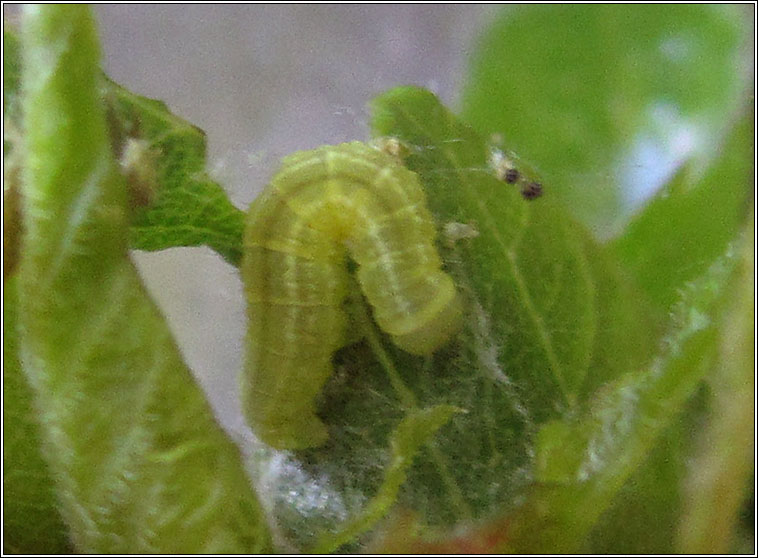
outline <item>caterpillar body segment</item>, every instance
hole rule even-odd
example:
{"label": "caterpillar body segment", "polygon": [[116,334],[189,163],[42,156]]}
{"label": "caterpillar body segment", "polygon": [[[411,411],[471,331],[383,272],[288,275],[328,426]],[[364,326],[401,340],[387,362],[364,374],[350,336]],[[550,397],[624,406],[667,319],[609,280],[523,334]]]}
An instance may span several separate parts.
{"label": "caterpillar body segment", "polygon": [[248,312],[247,358],[242,380],[244,413],[259,437],[274,448],[295,449],[321,445],[327,438],[326,428],[315,415],[315,399],[331,372],[331,355],[345,343],[347,318],[342,306],[348,289],[347,255],[358,264],[357,278],[362,291],[372,307],[375,320],[400,348],[415,354],[429,354],[445,343],[460,327],[462,309],[452,278],[441,269],[442,262],[434,244],[436,225],[426,206],[424,192],[415,174],[399,164],[394,157],[361,143],[357,142],[299,152],[285,158],[281,168],[263,194],[252,204],[247,218],[242,269]]}

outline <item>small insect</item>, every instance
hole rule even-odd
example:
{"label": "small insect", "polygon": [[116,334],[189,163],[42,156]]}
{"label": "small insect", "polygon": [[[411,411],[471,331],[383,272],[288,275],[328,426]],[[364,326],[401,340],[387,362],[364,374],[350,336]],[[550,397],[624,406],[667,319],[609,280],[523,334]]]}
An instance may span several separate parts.
{"label": "small insect", "polygon": [[513,158],[506,156],[500,149],[492,148],[490,152],[490,165],[498,179],[509,184],[520,184],[520,189],[522,197],[527,200],[532,200],[541,196],[543,192],[541,183],[531,180],[517,168]]}
{"label": "small insect", "polygon": [[520,177],[519,171],[515,168],[507,168],[503,176],[503,180],[508,183],[512,184],[518,181]]}
{"label": "small insect", "polygon": [[541,183],[537,182],[523,182],[521,189],[521,194],[524,199],[528,200],[532,200],[537,198],[542,195],[543,191]]}
{"label": "small insect", "polygon": [[332,353],[349,342],[348,321],[343,305],[349,289],[347,255],[357,264],[357,282],[372,308],[375,321],[403,351],[426,356],[444,344],[459,330],[462,319],[461,301],[451,277],[441,269],[442,261],[434,244],[436,225],[426,205],[424,192],[416,174],[401,165],[395,157],[362,143],[355,142],[295,153],[287,157],[270,184],[252,204],[247,215],[241,271],[246,293],[248,322],[246,363],[241,377],[243,409],[247,419],[260,439],[279,450],[320,446],[328,437],[326,428],[316,415],[316,399],[332,371]]}

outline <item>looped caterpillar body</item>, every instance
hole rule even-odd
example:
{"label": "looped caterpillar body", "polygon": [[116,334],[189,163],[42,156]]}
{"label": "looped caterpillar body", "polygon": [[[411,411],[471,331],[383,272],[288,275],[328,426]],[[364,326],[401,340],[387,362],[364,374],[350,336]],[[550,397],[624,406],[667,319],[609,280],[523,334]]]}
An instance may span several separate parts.
{"label": "looped caterpillar body", "polygon": [[322,445],[327,439],[327,430],[315,414],[315,399],[332,371],[331,359],[334,352],[345,344],[347,318],[342,306],[348,290],[347,255],[358,264],[357,281],[373,309],[374,319],[399,347],[414,354],[429,354],[447,342],[460,326],[463,309],[452,278],[441,269],[442,262],[434,244],[436,229],[417,176],[397,162],[394,157],[357,141],[293,154],[283,160],[282,166],[260,197],[253,202],[247,215],[242,272],[247,301],[248,324],[246,365],[242,377],[243,408],[247,419],[261,440],[279,449],[295,449]]}

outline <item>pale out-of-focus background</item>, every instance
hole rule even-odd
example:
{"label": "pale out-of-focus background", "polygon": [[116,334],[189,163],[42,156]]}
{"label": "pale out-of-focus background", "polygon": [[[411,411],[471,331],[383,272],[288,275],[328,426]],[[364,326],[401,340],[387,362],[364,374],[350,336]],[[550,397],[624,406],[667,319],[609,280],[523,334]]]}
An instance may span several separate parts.
{"label": "pale out-of-focus background", "polygon": [[[239,207],[246,207],[265,184],[282,156],[292,151],[368,137],[367,101],[396,85],[415,84],[434,90],[444,102],[455,108],[465,75],[466,61],[478,34],[498,7],[473,5],[99,5],[93,7],[99,22],[106,73],[133,92],[165,101],[172,111],[207,132],[209,169]],[[245,431],[239,409],[236,379],[242,363],[242,341],[245,319],[241,284],[236,270],[206,248],[181,248],[158,253],[134,253],[134,257],[150,291],[166,315],[185,358],[202,383],[223,423],[239,436]],[[20,6],[5,6],[6,19],[15,19]]]}

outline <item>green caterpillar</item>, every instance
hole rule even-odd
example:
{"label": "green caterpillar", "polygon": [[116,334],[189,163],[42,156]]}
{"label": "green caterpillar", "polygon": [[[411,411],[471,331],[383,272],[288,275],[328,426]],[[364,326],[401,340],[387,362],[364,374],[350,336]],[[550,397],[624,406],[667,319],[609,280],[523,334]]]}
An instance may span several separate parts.
{"label": "green caterpillar", "polygon": [[434,244],[436,227],[417,176],[388,154],[357,141],[295,153],[285,158],[281,168],[264,192],[253,202],[247,215],[242,272],[247,302],[248,325],[246,362],[242,378],[243,407],[247,420],[261,440],[278,449],[295,449],[318,446],[327,441],[327,429],[315,414],[315,399],[332,371],[331,355],[346,343],[347,316],[342,306],[348,290],[347,254],[358,264],[357,279],[363,293],[373,308],[374,319],[399,348],[414,354],[427,355],[443,345],[460,327],[463,309],[452,278],[441,269],[442,262]]}

